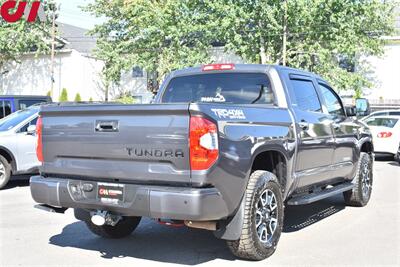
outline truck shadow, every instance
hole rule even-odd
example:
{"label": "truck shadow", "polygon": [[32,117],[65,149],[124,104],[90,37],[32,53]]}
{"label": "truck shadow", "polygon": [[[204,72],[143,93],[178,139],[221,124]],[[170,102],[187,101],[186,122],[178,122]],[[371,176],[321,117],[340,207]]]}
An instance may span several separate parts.
{"label": "truck shadow", "polygon": [[345,208],[345,204],[342,195],[337,195],[308,205],[296,206],[286,206],[285,210],[285,214],[283,232],[288,233],[298,231],[316,223],[334,214],[339,212]]}
{"label": "truck shadow", "polygon": [[[130,257],[160,262],[172,263],[186,265],[195,265],[211,261],[217,259],[222,259],[230,261],[234,261],[235,257],[231,254],[224,241],[216,239],[211,232],[185,228],[171,228],[160,225],[149,219],[143,219],[139,227],[130,237],[117,240],[103,239],[94,235],[88,230],[83,222],[75,222],[64,227],[61,233],[51,237],[49,241],[50,244],[62,247],[70,247],[99,252],[101,257],[107,259]],[[307,206],[287,207],[285,214],[285,221],[282,239],[286,233],[298,231],[322,220],[344,209],[343,198],[340,196],[327,199]]]}
{"label": "truck shadow", "polygon": [[130,237],[117,240],[107,239],[103,239],[94,235],[88,230],[83,222],[76,222],[66,226],[61,233],[50,238],[50,244],[63,247],[71,247],[100,252],[100,256],[106,259],[130,257],[160,262],[172,263],[186,265],[195,265],[211,261],[217,259],[234,260],[235,259],[230,253],[223,240],[216,239],[211,232],[200,230],[181,228],[171,228],[160,225],[149,219],[143,219],[137,229]]}
{"label": "truck shadow", "polygon": [[21,175],[19,176],[12,176],[11,179],[6,186],[2,189],[0,190],[6,190],[21,187],[28,187],[29,185],[29,180],[31,176],[32,175]]}

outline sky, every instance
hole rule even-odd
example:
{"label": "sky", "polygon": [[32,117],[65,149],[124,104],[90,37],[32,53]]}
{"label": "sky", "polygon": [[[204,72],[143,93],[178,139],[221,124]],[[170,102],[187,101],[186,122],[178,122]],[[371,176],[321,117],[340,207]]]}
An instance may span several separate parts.
{"label": "sky", "polygon": [[82,11],[79,7],[84,6],[93,1],[94,0],[56,0],[60,5],[60,10],[58,20],[60,22],[87,29],[91,29],[94,25],[102,22],[103,20],[92,16],[88,13]]}

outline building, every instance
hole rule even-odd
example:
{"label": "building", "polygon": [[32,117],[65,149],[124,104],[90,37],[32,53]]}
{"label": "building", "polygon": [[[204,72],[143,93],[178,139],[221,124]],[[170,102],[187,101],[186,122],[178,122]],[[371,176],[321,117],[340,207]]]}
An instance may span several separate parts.
{"label": "building", "polygon": [[384,49],[384,55],[380,57],[372,56],[365,58],[365,60],[371,67],[371,76],[376,86],[370,90],[366,90],[366,98],[368,98],[373,105],[377,104],[394,105],[400,106],[400,7],[396,7],[395,12],[396,16],[395,23],[396,30],[393,36],[384,37],[387,42]]}
{"label": "building", "polygon": [[[93,57],[92,52],[96,45],[96,38],[91,37],[86,35],[87,30],[77,27],[60,23],[58,25],[59,37],[57,38],[56,53],[54,67],[54,76],[53,99],[57,101],[63,88],[67,89],[69,100],[74,100],[75,96],[79,93],[83,101],[94,100],[104,100],[105,96],[105,89],[101,74],[104,64],[104,62]],[[42,54],[38,55],[31,53],[23,55],[19,58],[19,62],[9,62],[0,71],[0,94],[29,95],[47,95],[51,90],[51,57],[47,54]],[[135,68],[130,72],[124,73],[121,80],[120,85],[116,86],[110,90],[110,99],[117,97],[124,92],[128,92],[140,101],[148,102],[152,95],[147,89],[147,75],[140,69]]]}

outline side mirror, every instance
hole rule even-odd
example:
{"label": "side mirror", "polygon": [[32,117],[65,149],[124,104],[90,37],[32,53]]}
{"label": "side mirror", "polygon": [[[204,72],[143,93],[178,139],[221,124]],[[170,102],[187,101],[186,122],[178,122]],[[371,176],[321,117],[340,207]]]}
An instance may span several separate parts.
{"label": "side mirror", "polygon": [[352,106],[349,106],[345,108],[346,113],[347,117],[353,117],[357,115],[357,112],[356,107]]}
{"label": "side mirror", "polygon": [[357,115],[362,116],[366,116],[370,114],[371,113],[370,104],[368,100],[364,98],[358,98],[360,99],[356,99],[356,111]]}
{"label": "side mirror", "polygon": [[36,125],[30,125],[27,129],[27,134],[30,135],[35,135],[36,133]]}

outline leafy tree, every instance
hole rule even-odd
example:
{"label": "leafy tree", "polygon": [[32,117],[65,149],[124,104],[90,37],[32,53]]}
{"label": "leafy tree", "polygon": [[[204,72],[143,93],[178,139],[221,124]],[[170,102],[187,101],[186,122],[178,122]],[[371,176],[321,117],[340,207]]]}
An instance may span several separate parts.
{"label": "leafy tree", "polygon": [[59,102],[67,102],[68,100],[68,93],[66,88],[63,88],[61,94],[59,98]]}
{"label": "leafy tree", "polygon": [[[34,23],[28,23],[24,18],[14,23],[8,23],[0,17],[0,70],[6,62],[9,61],[17,60],[20,55],[29,52],[48,52],[49,48],[50,32],[51,24],[49,20],[42,22],[38,20]],[[0,0],[0,5],[4,3],[7,0]],[[47,7],[45,11],[47,15],[50,11]],[[46,5],[52,4],[52,1],[47,1]],[[33,2],[31,0],[27,2]]]}
{"label": "leafy tree", "polygon": [[192,14],[197,12],[197,1],[179,0],[151,1],[145,0],[112,0],[95,0],[93,4],[87,6],[86,10],[98,16],[104,16],[109,19],[91,32],[98,37],[96,55],[106,62],[103,72],[106,81],[113,83],[120,81],[121,72],[134,66],[138,66],[151,73],[156,73],[155,77],[159,80],[167,73],[175,69],[195,65],[209,60],[208,50],[211,46],[210,40],[213,38],[214,32],[210,31],[206,20],[207,14],[200,14],[196,16]]}
{"label": "leafy tree", "polygon": [[106,16],[108,20],[94,29],[92,33],[99,37],[97,55],[106,62],[103,72],[107,81],[111,83],[119,81],[122,70],[127,70],[136,64],[149,72],[156,72],[159,80],[168,72],[174,69],[212,62],[207,51],[215,43],[225,44],[226,49],[234,52],[250,63],[259,63],[282,64],[316,72],[328,80],[338,89],[351,89],[360,94],[361,89],[372,85],[367,77],[368,67],[360,64],[356,73],[352,71],[356,62],[361,55],[382,55],[384,41],[380,37],[391,33],[393,29],[392,12],[393,2],[377,0],[362,1],[344,0],[254,0],[250,1],[222,0],[170,0],[158,1],[136,0],[96,0],[85,9],[98,16]]}
{"label": "leafy tree", "polygon": [[115,100],[117,102],[119,102],[123,104],[135,104],[137,101],[131,96],[128,95],[124,95],[120,97]]}
{"label": "leafy tree", "polygon": [[78,92],[75,96],[74,102],[81,102],[82,101],[81,97],[79,93]]}

